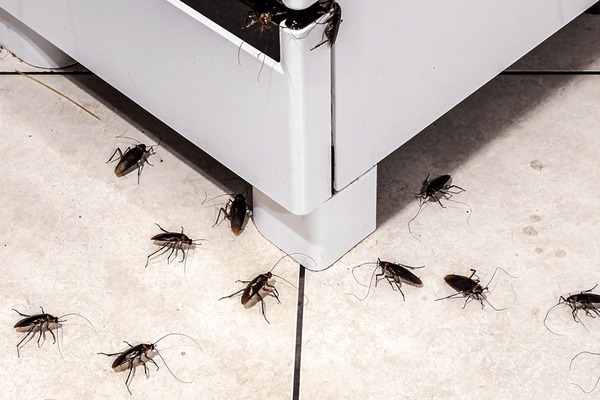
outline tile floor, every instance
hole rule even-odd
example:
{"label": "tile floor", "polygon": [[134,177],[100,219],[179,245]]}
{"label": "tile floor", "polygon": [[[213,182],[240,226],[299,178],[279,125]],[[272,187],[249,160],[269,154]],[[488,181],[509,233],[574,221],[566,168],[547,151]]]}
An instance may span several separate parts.
{"label": "tile floor", "polygon": [[[598,237],[600,185],[596,185],[600,139],[600,16],[583,15],[511,68],[520,73],[500,75],[393,154],[379,165],[378,230],[325,272],[304,271],[285,258],[274,271],[305,288],[299,352],[296,347],[298,293],[294,287],[279,281],[280,305],[272,298],[266,299],[267,324],[257,306],[246,310],[237,299],[217,300],[242,288],[236,280],[248,279],[270,268],[283,254],[260,236],[251,222],[241,236],[235,238],[224,224],[211,227],[226,196],[204,204],[202,200],[246,188],[233,174],[91,74],[42,73],[34,76],[78,101],[102,118],[97,120],[31,80],[14,74],[14,69],[34,71],[5,52],[0,53],[0,203],[0,273],[0,325],[6,328],[0,339],[0,398],[91,399],[239,399],[243,398],[362,399],[480,399],[589,398],[575,383],[589,391],[600,374],[600,356],[582,355],[569,368],[570,361],[580,350],[599,351],[600,321],[579,314],[586,326],[574,322],[567,307],[556,307],[546,322],[558,335],[543,327],[544,315],[560,296],[588,289],[600,282]],[[160,370],[149,364],[149,380],[139,366],[127,392],[125,385],[127,372],[112,372],[112,359],[96,353],[126,350],[123,341],[148,343],[174,331],[194,337],[201,349],[184,336],[170,336],[156,345],[176,379],[156,356]],[[11,328],[20,318],[13,308],[27,314],[39,313],[39,307],[52,314],[80,313],[93,323],[95,332],[84,319],[69,315],[58,332],[58,347],[49,335],[39,349],[34,338],[23,346],[18,357],[15,346],[23,335]],[[351,274],[353,266],[379,258],[426,268],[416,271],[424,283],[423,287],[402,286],[407,301],[383,281],[361,302],[373,267],[363,266]],[[140,185],[134,173],[118,179],[106,161],[117,146],[125,148],[133,141],[114,138],[123,134],[151,145],[158,140],[153,131],[161,132],[162,142],[142,172]],[[186,263],[170,262],[158,256],[144,269],[145,257],[157,248],[148,238],[159,232],[154,223],[175,231],[182,225],[191,238],[208,239],[189,253]],[[458,299],[434,301],[453,293],[442,278],[448,273],[467,274],[473,267],[484,283],[497,271],[487,299],[502,312]],[[427,174],[452,174],[455,183],[465,189],[443,208],[430,204],[408,227],[419,206],[414,194]],[[570,73],[537,73],[550,70]]]}

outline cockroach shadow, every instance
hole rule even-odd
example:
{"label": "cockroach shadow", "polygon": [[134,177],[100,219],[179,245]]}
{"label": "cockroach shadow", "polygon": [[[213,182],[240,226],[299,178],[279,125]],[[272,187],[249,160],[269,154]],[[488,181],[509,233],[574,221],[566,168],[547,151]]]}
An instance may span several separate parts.
{"label": "cockroach shadow", "polygon": [[[373,286],[373,279],[375,282],[375,288],[379,280],[386,279],[394,291],[398,290],[402,296],[404,302],[405,300],[405,296],[401,288],[403,283],[418,287],[422,287],[423,285],[422,280],[411,271],[417,269],[424,268],[424,266],[415,267],[402,264],[385,261],[382,261],[378,258],[376,262],[367,262],[353,267],[352,274],[356,281],[363,286],[367,286],[368,290],[366,294],[362,299],[353,294],[350,294],[355,297],[360,301],[364,301],[369,295]],[[375,265],[368,285],[361,284],[354,273],[356,269],[365,265]],[[376,275],[376,271],[380,268],[380,272]]]}
{"label": "cockroach shadow", "polygon": [[414,217],[409,220],[408,225],[409,232],[415,239],[419,240],[412,231],[411,224],[419,215],[424,207],[432,202],[436,202],[443,208],[448,208],[442,204],[441,199],[455,203],[466,205],[468,208],[467,226],[469,223],[470,216],[472,213],[472,207],[467,203],[451,199],[453,195],[466,191],[462,187],[452,184],[452,177],[449,175],[442,175],[430,181],[428,180],[430,175],[429,173],[423,182],[421,191],[415,195],[419,200],[419,207],[417,212]]}
{"label": "cockroach shadow", "polygon": [[589,332],[587,327],[578,315],[579,310],[583,310],[587,316],[594,318],[600,315],[600,311],[597,307],[600,303],[600,295],[591,292],[599,285],[597,284],[590,289],[571,295],[571,294],[567,297],[560,296],[558,302],[548,310],[542,324],[552,333],[560,335],[548,327],[547,322],[548,317],[552,310],[562,304],[567,305],[571,310],[572,317],[575,322],[580,323]]}

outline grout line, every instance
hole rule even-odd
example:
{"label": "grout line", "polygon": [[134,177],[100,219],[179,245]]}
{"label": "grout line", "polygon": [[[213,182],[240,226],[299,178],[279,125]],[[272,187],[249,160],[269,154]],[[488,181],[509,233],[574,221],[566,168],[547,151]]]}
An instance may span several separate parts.
{"label": "grout line", "polygon": [[303,326],[303,314],[304,302],[305,272],[306,270],[304,266],[300,265],[298,284],[297,316],[296,325],[295,361],[294,363],[293,386],[292,400],[299,400],[300,381],[301,363],[302,332]]}
{"label": "grout line", "polygon": [[[26,71],[26,75],[60,75],[58,76],[67,75],[93,75],[92,71]],[[20,75],[16,71],[0,71],[0,75]]]}
{"label": "grout line", "polygon": [[538,70],[506,70],[502,72],[501,71],[500,75],[600,75],[600,70]]}

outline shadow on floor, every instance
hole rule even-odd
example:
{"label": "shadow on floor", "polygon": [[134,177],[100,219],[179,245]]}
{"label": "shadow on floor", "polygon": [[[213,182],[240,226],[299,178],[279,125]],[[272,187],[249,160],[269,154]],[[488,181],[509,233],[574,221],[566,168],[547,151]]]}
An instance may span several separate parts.
{"label": "shadow on floor", "polygon": [[[567,84],[576,75],[549,76],[515,75],[497,77],[485,85],[383,160],[378,166],[378,202],[377,225],[379,226],[403,210],[416,204],[415,196],[428,173],[433,177],[444,174],[451,174],[474,154],[491,142],[502,136],[510,126],[523,119],[540,104]],[[83,88],[121,117],[145,131],[152,129],[162,134],[162,146],[169,148],[180,159],[226,192],[239,192],[246,184],[241,180],[231,179],[237,177],[234,173],[106,83],[93,76],[74,75],[69,77],[76,85]],[[581,22],[577,19],[562,29],[570,31],[569,39],[560,41],[562,47],[557,47],[552,37],[540,46],[552,46],[552,53],[560,53],[589,38],[589,33],[577,26]],[[597,53],[592,56],[600,59],[600,46],[596,45],[587,48]],[[469,190],[469,182],[455,180],[456,184]]]}

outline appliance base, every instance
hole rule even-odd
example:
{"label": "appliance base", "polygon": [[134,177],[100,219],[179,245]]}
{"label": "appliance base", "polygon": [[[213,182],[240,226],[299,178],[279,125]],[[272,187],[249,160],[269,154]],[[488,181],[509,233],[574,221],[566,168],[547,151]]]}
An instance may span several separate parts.
{"label": "appliance base", "polygon": [[344,189],[338,192],[312,212],[306,215],[296,215],[289,212],[257,189],[253,189],[253,212],[254,222],[261,234],[282,250],[289,254],[302,265],[311,270],[322,270],[327,268],[376,229],[377,167],[375,166]]}

